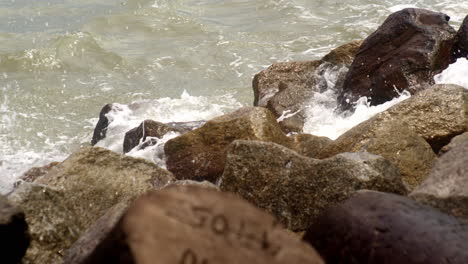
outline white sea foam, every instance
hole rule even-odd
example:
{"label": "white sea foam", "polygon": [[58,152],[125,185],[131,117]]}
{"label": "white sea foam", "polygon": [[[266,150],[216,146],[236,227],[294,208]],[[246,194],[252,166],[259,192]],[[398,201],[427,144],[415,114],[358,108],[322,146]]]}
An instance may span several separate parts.
{"label": "white sea foam", "polygon": [[468,90],[468,60],[465,58],[459,58],[456,62],[452,64],[446,69],[441,73],[434,77],[435,82],[439,84],[456,84],[462,86]]}
{"label": "white sea foam", "polygon": [[416,8],[418,7],[414,4],[397,4],[399,5],[395,5],[388,8],[389,11],[393,13],[394,12],[396,12],[406,8]]}

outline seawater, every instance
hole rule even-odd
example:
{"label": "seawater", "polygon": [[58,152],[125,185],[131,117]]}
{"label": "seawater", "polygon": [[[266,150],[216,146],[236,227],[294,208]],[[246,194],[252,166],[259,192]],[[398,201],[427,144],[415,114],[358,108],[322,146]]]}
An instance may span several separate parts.
{"label": "seawater", "polygon": [[[108,137],[98,145],[121,152],[121,142],[124,132],[148,118],[164,122],[205,120],[253,104],[251,82],[253,75],[275,62],[318,59],[335,47],[353,40],[365,38],[377,28],[389,14],[406,7],[426,8],[450,15],[452,24],[456,29],[468,12],[468,2],[451,0],[417,0],[409,2],[396,0],[373,1],[269,0],[202,1],[182,0],[43,0],[0,0],[0,121],[0,193],[8,192],[17,178],[31,167],[62,160],[79,147],[88,144],[100,110],[106,103],[117,103],[117,108],[109,116],[112,121]],[[368,107],[363,100],[354,116],[346,118],[333,115],[334,94],[331,90],[313,97],[309,109],[311,117],[304,127],[305,132],[336,137],[354,125],[368,118],[372,114],[408,97],[406,93],[383,106]],[[439,82],[455,82],[466,87],[466,61],[460,60],[435,80]],[[163,142],[177,135],[169,134],[154,147],[143,151],[132,151],[130,155],[145,157],[164,167]],[[137,110],[130,110],[131,103],[141,105]]]}

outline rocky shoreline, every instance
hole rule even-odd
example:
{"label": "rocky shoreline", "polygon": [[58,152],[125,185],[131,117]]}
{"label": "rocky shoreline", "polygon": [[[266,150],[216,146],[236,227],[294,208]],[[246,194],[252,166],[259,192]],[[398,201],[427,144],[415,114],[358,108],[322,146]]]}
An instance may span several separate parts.
{"label": "rocky shoreline", "polygon": [[[211,120],[185,123],[161,123],[156,120],[146,120],[139,126],[127,132],[123,144],[124,154],[93,146],[83,147],[63,161],[28,171],[5,198],[0,196],[0,244],[4,251],[2,263],[248,263],[468,263],[468,89],[452,84],[434,84],[434,76],[459,58],[468,58],[468,15],[458,31],[448,25],[448,15],[420,9],[404,9],[389,16],[377,30],[363,41],[355,41],[337,48],[318,61],[277,63],[253,77],[254,104]],[[403,91],[411,93],[412,97],[354,127],[335,140],[302,133],[306,113],[305,104],[314,94],[329,89],[335,91],[338,99],[336,109],[344,115],[352,112],[358,99],[366,96],[373,105],[388,101]],[[164,143],[166,169],[148,161],[123,155],[135,148],[144,148],[156,144],[167,132],[179,135]],[[107,104],[101,111],[93,136],[92,146],[104,139],[109,122],[105,115],[113,110],[113,104]],[[330,81],[330,73],[337,77]]]}

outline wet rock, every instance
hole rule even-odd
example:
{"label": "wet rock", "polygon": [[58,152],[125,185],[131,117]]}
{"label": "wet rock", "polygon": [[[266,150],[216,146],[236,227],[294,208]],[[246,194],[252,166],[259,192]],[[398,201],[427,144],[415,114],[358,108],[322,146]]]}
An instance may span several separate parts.
{"label": "wet rock", "polygon": [[426,141],[412,130],[408,125],[399,121],[394,120],[386,122],[364,122],[354,127],[326,146],[318,156],[320,158],[327,158],[343,152],[361,152],[366,151],[383,157],[394,164],[400,171],[404,183],[408,188],[412,190],[424,180],[430,172],[436,156],[431,147]]}
{"label": "wet rock", "polygon": [[430,207],[421,205],[410,199],[401,196],[385,193],[366,191],[357,194],[338,206],[326,210],[309,229],[306,233],[304,239],[313,245],[325,259],[326,263],[377,263],[381,264],[400,263],[415,264],[425,263],[429,264],[450,263],[457,264],[468,263],[468,229],[460,224],[456,219]]}
{"label": "wet rock", "polygon": [[99,141],[105,138],[107,130],[108,124],[109,126],[109,121],[107,117],[106,116],[112,109],[113,105],[111,104],[106,104],[101,110],[99,115],[99,119],[98,122],[95,127],[91,143],[93,146]]}
{"label": "wet rock", "polygon": [[31,247],[28,251],[26,258],[37,263],[52,263],[60,260],[67,248],[79,237],[80,233],[89,227],[110,208],[116,204],[130,201],[148,190],[162,187],[173,180],[171,173],[158,167],[154,163],[144,160],[122,155],[105,149],[94,147],[85,147],[74,153],[48,173],[35,181],[36,185],[21,187],[27,183],[23,183],[9,196],[14,197],[15,204],[24,210],[29,224],[32,237]]}
{"label": "wet rock", "polygon": [[159,263],[264,263],[324,263],[312,248],[307,246],[296,237],[280,227],[273,217],[263,212],[234,195],[189,185],[190,186],[173,186],[160,191],[151,191],[140,198],[131,206],[109,235],[98,247],[88,259],[81,263],[155,263],[155,259]]}
{"label": "wet rock", "polygon": [[25,172],[14,185],[16,187],[23,182],[33,182],[40,177],[44,176],[46,174],[57,165],[60,163],[58,162],[52,162],[48,164],[41,167],[34,167]]}
{"label": "wet rock", "polygon": [[[315,92],[321,92],[328,89],[338,89],[336,86],[340,87],[344,79],[347,69],[351,63],[362,41],[355,41],[336,48],[320,60],[315,61],[275,63],[265,70],[257,74],[253,79],[254,101],[254,106],[259,106],[266,107],[278,118],[286,111],[290,116],[282,120],[280,124],[283,129],[288,132],[295,131],[297,132],[302,131],[305,115],[303,104],[308,102]],[[334,78],[327,77],[332,75]]]}
{"label": "wet rock", "polygon": [[20,263],[29,245],[30,239],[28,232],[28,226],[25,220],[25,216],[23,212],[20,208],[11,205],[4,196],[0,195],[0,246],[2,254],[1,255],[1,263],[10,264],[15,264]]}
{"label": "wet rock", "polygon": [[451,150],[438,159],[432,171],[426,180],[411,193],[410,197],[420,202],[437,208],[460,219],[468,224],[468,141],[464,141],[451,149]]}
{"label": "wet rock", "polygon": [[462,134],[454,137],[450,140],[450,143],[441,148],[438,154],[440,156],[446,153],[452,149],[453,148],[468,141],[468,132],[466,132]]}
{"label": "wet rock", "polygon": [[[194,129],[198,128],[203,125],[206,121],[184,122],[179,122],[163,123],[151,120],[145,120],[137,127],[127,132],[124,139],[123,148],[124,153],[131,151],[135,147],[139,145],[140,141],[145,142],[147,137],[162,138],[166,134],[170,132],[185,133]],[[156,141],[150,141],[143,144],[141,148],[143,149],[148,146],[156,144],[157,139]]]}
{"label": "wet rock", "polygon": [[452,49],[452,56],[451,63],[455,62],[458,58],[464,58],[468,59],[468,15],[464,18],[463,22],[458,31],[455,38],[455,42]]}
{"label": "wet rock", "polygon": [[168,141],[164,147],[167,159],[167,168],[174,174],[177,179],[206,180],[213,182],[217,180],[224,170],[225,154],[227,146],[233,141],[237,139],[243,139],[269,141],[288,146],[290,145],[290,139],[283,133],[271,112],[265,108],[259,107],[244,107],[232,113],[221,116],[209,121],[201,127]]}
{"label": "wet rock", "polygon": [[62,264],[70,264],[81,263],[86,260],[96,248],[104,239],[111,231],[120,219],[128,207],[128,203],[122,202],[117,204],[112,207],[89,228],[85,231],[83,233],[79,239],[67,250]]}
{"label": "wet rock", "polygon": [[449,19],[447,15],[422,9],[407,8],[392,14],[386,19],[382,25],[363,42],[346,76],[342,91],[339,95],[338,99],[341,110],[349,110],[353,108],[353,104],[361,97],[368,97],[371,105],[378,105],[397,97],[399,93],[406,90],[413,94],[424,89],[434,83],[433,77],[447,67],[449,63],[451,50],[456,32],[448,23]]}
{"label": "wet rock", "polygon": [[307,229],[314,217],[318,216],[325,208],[338,203],[348,198],[356,191],[362,189],[371,189],[399,193],[407,193],[401,181],[398,169],[382,157],[367,153],[344,153],[325,160],[319,160],[306,157],[277,144],[265,142],[240,140],[232,143],[228,152],[225,170],[220,181],[220,187],[222,191],[228,191],[236,193],[257,206],[275,215],[282,224],[292,231],[302,231]]}
{"label": "wet rock", "polygon": [[293,144],[292,149],[302,155],[312,158],[318,158],[320,154],[325,147],[334,141],[326,137],[321,137],[308,134],[297,134],[292,136]]}

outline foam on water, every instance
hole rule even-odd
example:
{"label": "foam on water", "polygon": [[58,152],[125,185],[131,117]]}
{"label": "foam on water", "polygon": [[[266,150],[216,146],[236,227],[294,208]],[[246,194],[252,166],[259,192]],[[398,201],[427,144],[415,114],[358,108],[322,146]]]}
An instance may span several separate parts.
{"label": "foam on water", "polygon": [[468,90],[468,60],[465,58],[459,58],[456,62],[452,64],[446,69],[441,73],[434,77],[435,82],[439,84],[456,84],[462,86]]}

